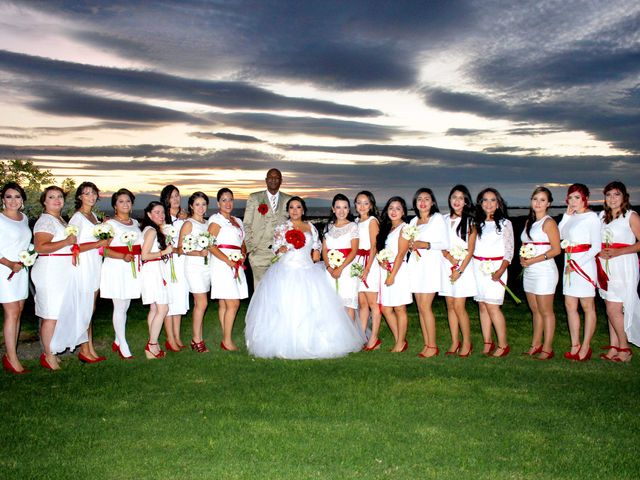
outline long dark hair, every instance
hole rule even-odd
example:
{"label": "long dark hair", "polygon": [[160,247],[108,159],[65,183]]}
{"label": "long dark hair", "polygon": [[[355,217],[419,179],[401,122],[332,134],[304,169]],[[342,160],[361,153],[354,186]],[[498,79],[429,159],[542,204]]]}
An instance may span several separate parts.
{"label": "long dark hair", "polygon": [[420,218],[420,213],[417,206],[417,200],[420,194],[426,193],[430,196],[432,201],[432,205],[429,211],[429,216],[433,215],[433,213],[439,212],[439,209],[436,198],[433,192],[430,188],[419,188],[415,193],[412,200],[412,204],[413,210],[419,220]]}
{"label": "long dark hair", "polygon": [[166,238],[160,227],[156,224],[149,218],[149,214],[154,207],[161,206],[164,210],[164,205],[158,201],[151,201],[144,210],[145,215],[142,221],[142,230],[148,226],[149,226],[155,229],[160,250],[163,250],[167,248]]}
{"label": "long dark hair", "polygon": [[[604,189],[603,194],[606,196],[607,193],[612,190],[618,190],[621,192],[623,199],[622,199],[620,216],[624,216],[629,209],[631,209],[630,198],[626,188],[625,184],[619,181],[613,181],[606,185]],[[604,223],[607,224],[614,220],[612,210],[608,206],[605,197],[604,206]]]}
{"label": "long dark hair", "polygon": [[[532,207],[530,206],[525,226],[525,231],[529,239],[532,239],[530,234],[533,223],[535,223],[536,219],[536,215]],[[532,201],[533,197],[539,193],[545,193],[550,204],[553,202],[552,192],[547,188],[543,186],[538,186],[533,192],[531,196]]]}
{"label": "long dark hair", "polygon": [[288,212],[288,209],[292,201],[297,201],[301,204],[303,211],[303,213],[301,219],[302,221],[306,221],[307,207],[305,202],[301,197],[297,196],[293,196],[287,201],[286,205],[286,209]]}
{"label": "long dark hair", "polygon": [[507,207],[505,202],[499,192],[495,188],[489,187],[482,190],[478,195],[476,199],[475,226],[479,237],[481,237],[483,227],[484,227],[486,219],[486,214],[482,208],[482,200],[485,193],[492,193],[496,196],[497,202],[497,208],[493,216],[495,223],[497,232],[500,233],[502,228],[501,220],[508,218]]}
{"label": "long dark hair", "polygon": [[389,198],[384,207],[381,214],[379,235],[378,233],[376,242],[377,250],[379,251],[385,248],[385,245],[387,238],[391,231],[392,227],[392,222],[388,215],[388,210],[391,203],[396,202],[400,203],[403,209],[403,214],[402,219],[405,223],[407,220],[407,206],[405,200],[399,196],[394,196]]}
{"label": "long dark hair", "polygon": [[[369,217],[373,217],[378,219],[379,215],[374,195],[369,191],[365,190],[358,192],[354,199],[354,207],[358,197],[362,195],[362,196],[366,196],[370,204],[370,208],[368,213]],[[357,208],[356,211],[357,214]]]}
{"label": "long dark hair", "polygon": [[466,241],[471,231],[475,215],[475,210],[470,191],[468,189],[465,185],[459,184],[453,187],[448,195],[449,211],[451,216],[456,214],[455,210],[451,207],[451,196],[457,191],[463,194],[464,200],[464,205],[460,216],[461,220],[456,230],[458,237]]}
{"label": "long dark hair", "polygon": [[85,188],[89,188],[93,190],[97,195],[99,200],[100,196],[100,192],[98,188],[94,183],[90,182],[82,182],[78,187],[75,193],[75,210],[81,209],[82,203],[81,197]]}
{"label": "long dark hair", "polygon": [[[160,203],[162,204],[165,211],[165,223],[170,224],[174,224],[171,217],[170,206],[170,198],[173,192],[177,191],[179,195],[179,190],[175,185],[169,184],[162,189],[160,195]],[[178,214],[180,211],[181,207],[179,207]]]}
{"label": "long dark hair", "polygon": [[351,205],[349,200],[343,193],[338,193],[333,198],[331,206],[332,208],[330,212],[329,218],[324,228],[324,234],[326,234],[331,224],[334,224],[337,218],[333,210],[337,201],[343,201],[347,202],[349,209],[348,215],[347,216],[347,220],[351,222],[354,221],[354,217],[351,211]]}
{"label": "long dark hair", "polygon": [[209,199],[207,195],[203,192],[202,191],[198,191],[196,192],[195,192],[189,197],[188,202],[188,213],[190,217],[193,216],[193,203],[194,203],[196,199],[200,198],[204,199],[208,207],[209,203]]}

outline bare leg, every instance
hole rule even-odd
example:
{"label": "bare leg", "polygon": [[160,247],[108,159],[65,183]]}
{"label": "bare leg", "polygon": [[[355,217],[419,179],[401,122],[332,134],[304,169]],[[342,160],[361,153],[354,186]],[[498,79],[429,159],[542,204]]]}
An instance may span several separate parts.
{"label": "bare leg", "polygon": [[452,297],[447,296],[445,298],[447,310],[447,315],[450,331],[451,339],[451,343],[450,347],[447,351],[454,351],[458,347],[459,341],[459,320],[455,310],[454,304],[456,299]]}
{"label": "bare leg", "polygon": [[[612,340],[611,345],[615,345],[619,348],[615,352],[615,359],[625,362],[630,360],[632,353],[627,351],[622,351],[629,349],[628,339],[624,327],[624,321],[623,304],[620,302],[612,302],[606,301],[607,313],[609,321],[610,330],[613,334],[611,340]],[[611,349],[607,354],[611,355]]]}
{"label": "bare leg", "polygon": [[[377,341],[379,337],[379,333],[381,322],[382,313],[380,312],[380,308],[377,302],[377,293],[373,292],[364,292],[364,293],[368,307],[367,307],[371,314],[372,322],[372,326],[371,335],[368,342],[367,347],[373,347]],[[397,324],[394,331],[392,328],[392,331],[394,338],[397,337]]]}
{"label": "bare leg", "polygon": [[164,319],[164,328],[166,336],[167,341],[171,347],[172,350],[179,350],[178,343],[177,345],[177,340],[174,333],[175,329],[174,325],[176,316],[174,315],[167,315]]}
{"label": "bare leg", "polygon": [[526,295],[532,315],[532,319],[533,335],[530,349],[525,353],[529,355],[533,355],[535,351],[539,348],[542,343],[544,322],[542,316],[538,303],[538,296],[532,293],[527,292]]}
{"label": "bare leg", "polygon": [[366,292],[359,292],[358,297],[358,303],[359,307],[358,311],[360,324],[360,328],[363,333],[365,333],[367,328],[370,314],[370,310],[366,295]]}
{"label": "bare leg", "polygon": [[161,333],[164,320],[168,311],[168,304],[162,304],[152,303],[150,307],[148,318],[149,334],[149,349],[152,354],[156,355],[162,350],[158,344],[159,335]]}
{"label": "bare leg", "polygon": [[220,299],[220,304],[225,303],[223,322],[223,345],[229,350],[238,350],[238,347],[233,343],[232,336],[233,325],[234,325],[236,315],[239,308],[240,301],[237,299]]}
{"label": "bare leg", "polygon": [[55,370],[60,369],[59,364],[57,356],[53,354],[50,348],[51,341],[55,330],[57,320],[51,319],[41,319],[40,332],[40,336],[43,348],[46,358],[48,364]]}
{"label": "bare leg", "polygon": [[407,314],[405,304],[400,306],[390,307],[383,307],[386,308],[391,308],[393,311],[395,320],[397,323],[397,329],[398,335],[396,341],[396,343],[391,351],[394,352],[401,352],[405,345],[408,322]]}
{"label": "bare leg", "polygon": [[462,297],[453,299],[453,306],[454,310],[462,336],[462,344],[459,353],[461,355],[468,355],[472,347],[471,341],[470,324],[470,320],[466,308],[466,298]]}
{"label": "bare leg", "polygon": [[567,318],[571,342],[571,354],[575,355],[580,350],[580,318],[578,310],[579,300],[577,297],[565,296],[565,306],[567,313]]}
{"label": "bare leg", "polygon": [[487,310],[491,319],[491,322],[496,332],[498,347],[494,353],[494,356],[499,356],[504,353],[504,350],[508,345],[507,339],[506,322],[503,314],[500,305],[486,304]]}
{"label": "bare leg", "polygon": [[479,302],[479,314],[483,339],[484,344],[483,353],[486,354],[490,353],[491,349],[491,345],[493,342],[492,337],[491,318],[485,302]]}
{"label": "bare leg", "polygon": [[22,311],[24,307],[24,300],[13,302],[3,304],[4,317],[3,332],[7,358],[15,370],[19,372],[23,371],[24,368],[21,364],[17,355],[17,345],[20,328],[20,320]]}
{"label": "bare leg", "polygon": [[184,345],[181,339],[181,325],[182,315],[174,315],[173,328],[173,335],[176,340],[176,343],[179,348],[184,348]]}
{"label": "bare leg", "polygon": [[543,359],[547,358],[549,353],[553,352],[553,346],[556,324],[556,319],[554,311],[554,294],[549,295],[537,295],[537,301],[538,309],[541,315],[543,326],[543,352],[547,352],[547,354],[541,353],[539,357]]}
{"label": "bare leg", "polygon": [[593,297],[586,298],[580,298],[580,303],[584,312],[585,321],[584,322],[584,335],[582,344],[579,353],[579,359],[585,358],[590,348],[591,340],[595,332],[596,324],[597,320],[596,316],[595,301]]}
{"label": "bare leg", "polygon": [[203,341],[203,321],[205,313],[207,308],[208,302],[207,293],[194,293],[193,296],[194,300],[194,304],[192,316],[193,322],[193,340],[196,344]]}
{"label": "bare leg", "polygon": [[422,351],[421,354],[427,357],[435,356],[438,352],[436,338],[436,326],[435,317],[432,310],[432,303],[436,293],[419,293],[415,295],[418,308],[421,327],[425,346]]}
{"label": "bare leg", "polygon": [[355,309],[349,307],[345,307],[345,310],[350,319],[355,322]]}

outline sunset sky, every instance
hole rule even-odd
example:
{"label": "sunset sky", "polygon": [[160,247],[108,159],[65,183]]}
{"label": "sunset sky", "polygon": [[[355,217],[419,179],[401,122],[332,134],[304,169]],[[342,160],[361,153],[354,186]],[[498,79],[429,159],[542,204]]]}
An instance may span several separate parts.
{"label": "sunset sky", "polygon": [[309,197],[329,199],[338,190],[351,196],[361,188],[371,189],[381,201],[395,193],[409,198],[418,187],[433,187],[442,207],[451,185],[465,182],[474,194],[485,185],[497,187],[512,205],[525,205],[535,185],[550,185],[560,204],[569,183],[582,182],[592,187],[592,199],[601,201],[603,185],[618,178],[629,186],[636,204],[640,203],[640,3],[636,1],[316,1],[6,1],[0,1],[0,157],[30,159],[60,178],[94,181],[105,193],[124,186],[141,193],[156,194],[166,183],[175,183],[185,195],[199,189],[214,195],[219,187],[231,187],[239,199],[264,186],[265,171],[272,166],[283,170],[283,190]]}

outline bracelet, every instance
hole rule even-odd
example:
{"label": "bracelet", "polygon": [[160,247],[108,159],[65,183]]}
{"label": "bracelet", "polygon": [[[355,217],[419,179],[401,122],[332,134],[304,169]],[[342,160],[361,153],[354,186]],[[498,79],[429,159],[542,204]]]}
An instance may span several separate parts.
{"label": "bracelet", "polygon": [[548,260],[548,257],[546,253],[543,254],[544,260]]}
{"label": "bracelet", "polygon": [[430,250],[431,248],[431,242],[425,242],[429,245],[426,247],[426,250]]}

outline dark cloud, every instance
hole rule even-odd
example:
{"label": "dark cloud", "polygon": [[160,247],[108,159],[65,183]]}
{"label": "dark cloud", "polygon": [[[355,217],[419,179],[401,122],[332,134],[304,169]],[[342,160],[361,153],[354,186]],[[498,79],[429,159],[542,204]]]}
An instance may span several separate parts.
{"label": "dark cloud", "polygon": [[239,142],[252,143],[263,143],[264,141],[258,138],[253,136],[236,134],[221,132],[193,132],[188,135],[190,136],[202,139],[220,139]]}
{"label": "dark cloud", "polygon": [[446,133],[447,136],[476,136],[485,133],[490,132],[490,130],[480,129],[456,128],[449,128]]}
{"label": "dark cloud", "polygon": [[527,153],[536,153],[541,149],[534,148],[530,148],[511,146],[495,146],[493,147],[488,147],[483,149],[483,152],[490,153],[507,153],[511,152],[516,153],[516,152]]}
{"label": "dark cloud", "polygon": [[129,95],[135,95],[145,98],[171,100],[227,108],[246,108],[268,110],[294,110],[311,112],[320,114],[353,117],[367,117],[381,115],[380,111],[338,104],[329,101],[283,96],[245,82],[198,80],[145,70],[124,69],[89,65],[49,59],[0,50],[0,69],[21,76],[22,81],[29,79],[40,82],[49,81],[61,85],[104,90]]}

